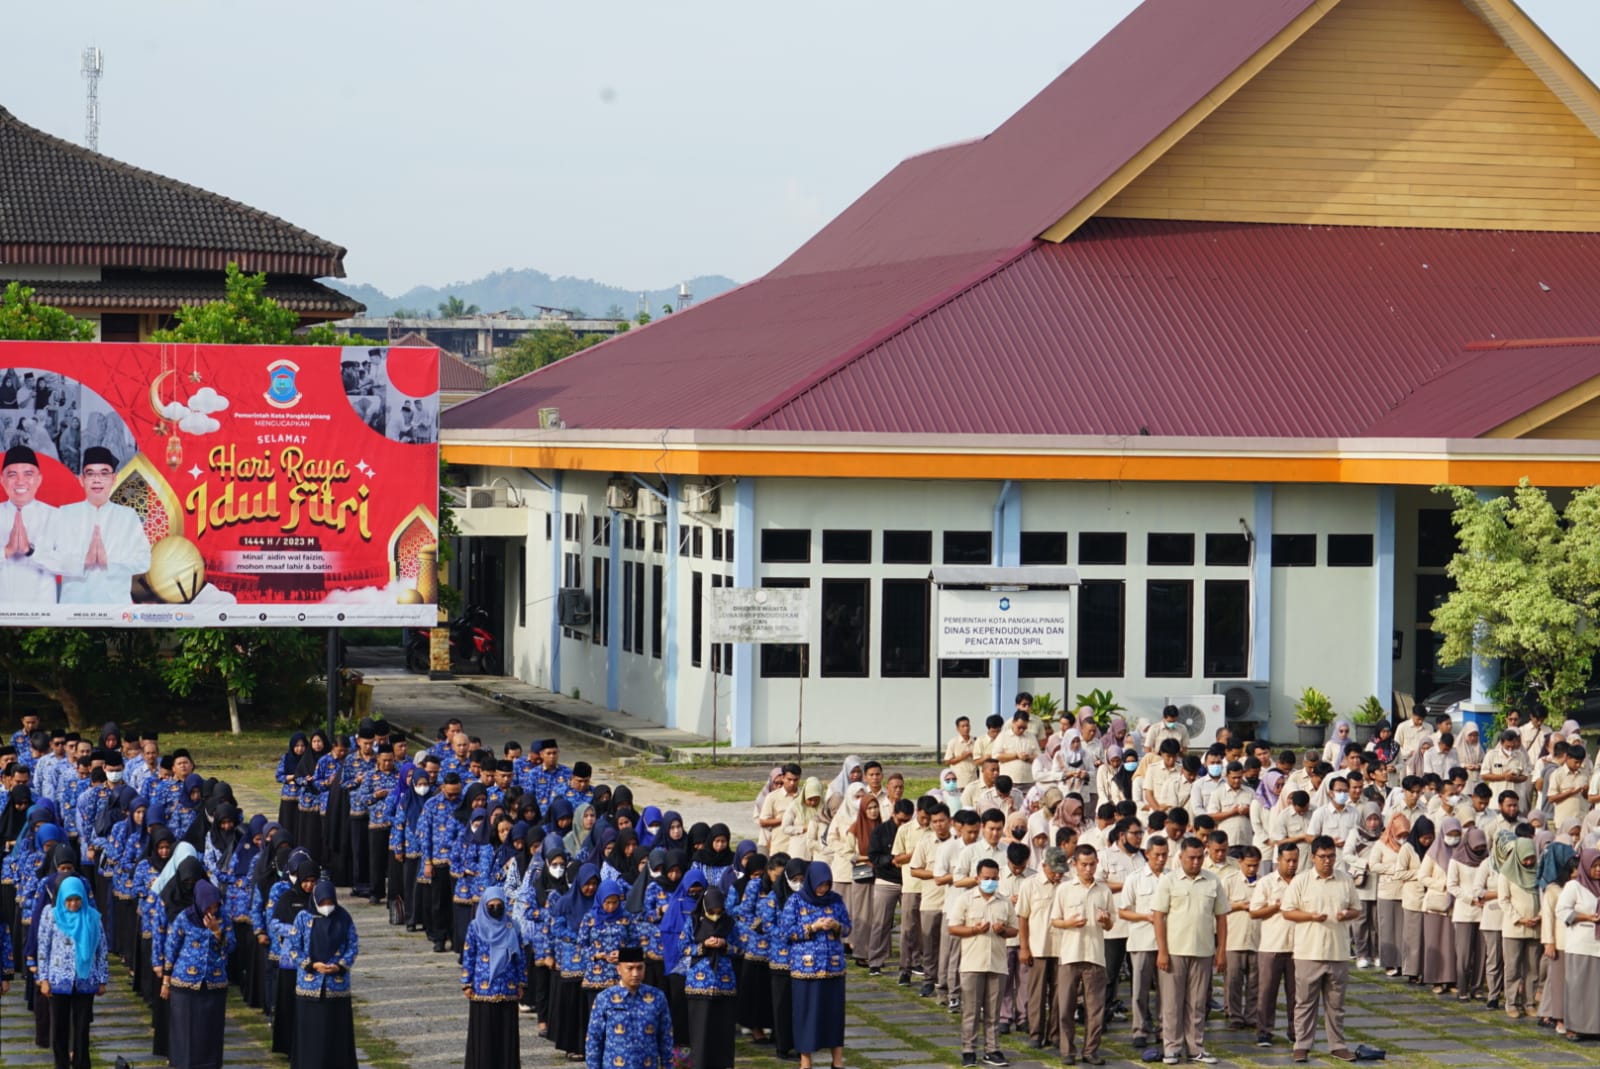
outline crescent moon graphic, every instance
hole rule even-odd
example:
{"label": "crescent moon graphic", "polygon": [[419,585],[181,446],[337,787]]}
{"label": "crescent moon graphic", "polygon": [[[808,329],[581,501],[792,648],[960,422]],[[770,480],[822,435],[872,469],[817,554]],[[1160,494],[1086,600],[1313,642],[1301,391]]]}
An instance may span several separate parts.
{"label": "crescent moon graphic", "polygon": [[150,402],[154,413],[158,419],[165,419],[162,410],[163,404],[160,399],[159,393],[161,384],[167,376],[174,374],[171,369],[160,371],[152,383],[149,392]]}

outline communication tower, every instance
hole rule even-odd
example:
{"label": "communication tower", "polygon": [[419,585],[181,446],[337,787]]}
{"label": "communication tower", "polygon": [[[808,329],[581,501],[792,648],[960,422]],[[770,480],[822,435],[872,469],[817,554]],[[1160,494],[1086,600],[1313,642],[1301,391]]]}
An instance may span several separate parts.
{"label": "communication tower", "polygon": [[92,151],[98,152],[98,144],[100,120],[98,88],[103,72],[103,52],[97,47],[92,46],[85,49],[82,55],[81,72],[87,83],[87,91],[85,121],[85,144]]}

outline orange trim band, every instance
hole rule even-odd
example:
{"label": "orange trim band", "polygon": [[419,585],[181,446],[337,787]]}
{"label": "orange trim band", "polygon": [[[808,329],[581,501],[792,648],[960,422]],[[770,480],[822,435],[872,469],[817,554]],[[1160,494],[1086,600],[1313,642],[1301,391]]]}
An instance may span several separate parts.
{"label": "orange trim band", "polygon": [[1023,479],[1028,480],[1176,482],[1249,482],[1432,486],[1440,484],[1508,486],[1525,477],[1537,485],[1577,487],[1600,483],[1600,458],[1567,461],[1548,459],[1454,459],[1447,457],[1360,457],[1096,455],[1043,454],[751,451],[559,446],[527,444],[454,444],[444,446],[444,457],[450,463],[490,467],[514,467],[573,471],[662,473],[675,475],[955,480]]}

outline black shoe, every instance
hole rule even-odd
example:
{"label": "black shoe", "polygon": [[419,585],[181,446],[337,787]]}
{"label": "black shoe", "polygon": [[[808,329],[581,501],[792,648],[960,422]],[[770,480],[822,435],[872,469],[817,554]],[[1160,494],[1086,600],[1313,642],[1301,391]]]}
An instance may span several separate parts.
{"label": "black shoe", "polygon": [[925,983],[919,991],[919,997],[930,997],[934,995],[936,986],[930,983]]}
{"label": "black shoe", "polygon": [[873,977],[877,977],[881,976],[883,971],[881,967],[873,967],[869,969],[869,976]]}
{"label": "black shoe", "polygon": [[909,987],[911,982],[911,972],[901,972],[897,979],[897,986],[904,987]]}
{"label": "black shoe", "polygon": [[1256,1047],[1267,1048],[1272,1045],[1272,1036],[1268,1033],[1257,1033],[1256,1040]]}
{"label": "black shoe", "polygon": [[1502,1008],[1502,1003],[1500,999],[1489,999],[1486,1004],[1486,1010],[1498,1010]]}
{"label": "black shoe", "polygon": [[1097,1054],[1092,1056],[1085,1056],[1082,1060],[1085,1065],[1102,1066],[1106,1064],[1105,1058]]}
{"label": "black shoe", "polygon": [[977,1066],[977,1061],[976,1054],[971,1052],[964,1052],[962,1055],[962,1066]]}
{"label": "black shoe", "polygon": [[1149,1037],[1141,1034],[1137,1034],[1132,1037],[1131,1043],[1137,1049],[1144,1049],[1150,1045]]}
{"label": "black shoe", "polygon": [[1006,1035],[1010,1034],[1012,1030],[1012,1025],[1009,1023],[1003,1022],[998,1025],[998,1033],[1001,1035]]}
{"label": "black shoe", "polygon": [[447,947],[443,941],[435,941],[432,946],[433,953],[447,953]]}
{"label": "black shoe", "polygon": [[998,1050],[985,1053],[982,1059],[983,1064],[990,1066],[1004,1067],[1010,1065],[1003,1052]]}

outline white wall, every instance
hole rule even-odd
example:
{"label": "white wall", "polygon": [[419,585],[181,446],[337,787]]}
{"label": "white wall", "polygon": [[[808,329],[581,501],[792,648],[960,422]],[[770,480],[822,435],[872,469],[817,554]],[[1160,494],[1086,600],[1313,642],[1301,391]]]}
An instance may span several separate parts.
{"label": "white wall", "polygon": [[[811,670],[804,686],[806,742],[931,745],[934,732],[934,678],[881,679],[881,579],[925,577],[928,565],[883,565],[882,530],[931,530],[936,564],[944,530],[990,530],[1000,482],[760,479],[755,486],[756,539],[735,546],[737,554],[759,554],[761,528],[806,528],[812,532],[809,564],[754,564],[754,577],[806,577],[812,581]],[[1134,717],[1156,715],[1168,696],[1211,693],[1214,680],[1203,674],[1205,580],[1251,578],[1251,568],[1205,566],[1205,534],[1238,534],[1241,519],[1253,523],[1255,486],[1251,484],[1023,483],[1021,494],[1021,530],[1067,532],[1070,564],[1078,565],[1078,535],[1085,531],[1122,531],[1127,533],[1127,565],[1082,567],[1083,577],[1125,580],[1125,674],[1119,678],[1071,678],[1065,698],[1096,686],[1113,691]],[[1276,735],[1288,738],[1293,698],[1308,684],[1330,692],[1340,710],[1348,710],[1373,690],[1377,568],[1328,568],[1327,533],[1376,533],[1377,492],[1373,487],[1276,487],[1273,514],[1275,532],[1318,534],[1318,566],[1273,569],[1271,682]],[[691,665],[691,573],[701,571],[708,599],[712,574],[733,575],[733,563],[710,559],[710,527],[733,528],[734,484],[723,486],[721,515],[693,517],[680,513],[684,527],[706,526],[700,559],[678,557],[672,545],[664,553],[624,551],[621,558],[655,565],[678,566],[676,726],[701,734],[711,732],[712,689],[709,641],[701,668]],[[550,497],[521,471],[496,471],[523,489],[530,507],[526,625],[513,635],[514,672],[525,680],[549,686],[550,554],[563,552],[561,515],[553,517],[554,541],[545,542],[542,514]],[[825,577],[871,578],[868,678],[822,678],[819,667],[821,580]],[[1145,677],[1145,582],[1156,577],[1194,580],[1193,674],[1184,679]],[[649,656],[649,622],[656,609],[646,600],[646,653],[624,653],[620,646],[621,614],[614,619],[612,639],[619,662],[619,705],[631,713],[662,722],[667,715],[665,659]],[[759,650],[754,658],[752,743],[792,743],[800,688],[796,678],[761,678]],[[604,705],[607,695],[607,650],[585,638],[561,640],[561,690]],[[562,512],[583,514],[584,587],[591,590],[594,562],[608,552],[589,543],[592,516],[605,513],[606,473],[567,473],[562,484]],[[960,713],[980,718],[992,710],[994,695],[990,678],[944,680],[944,732]],[[822,564],[822,533],[826,528],[873,531],[873,565]],[[1146,536],[1153,531],[1193,533],[1196,563],[1191,567],[1150,567],[1146,562]],[[732,676],[717,675],[718,737],[728,738],[734,699]],[[1063,695],[1063,680],[1021,678],[1021,688]],[[1269,667],[1258,662],[1249,671],[1260,678]],[[1410,581],[1403,569],[1396,569],[1399,587]],[[1396,549],[1407,537],[1403,519]]]}

